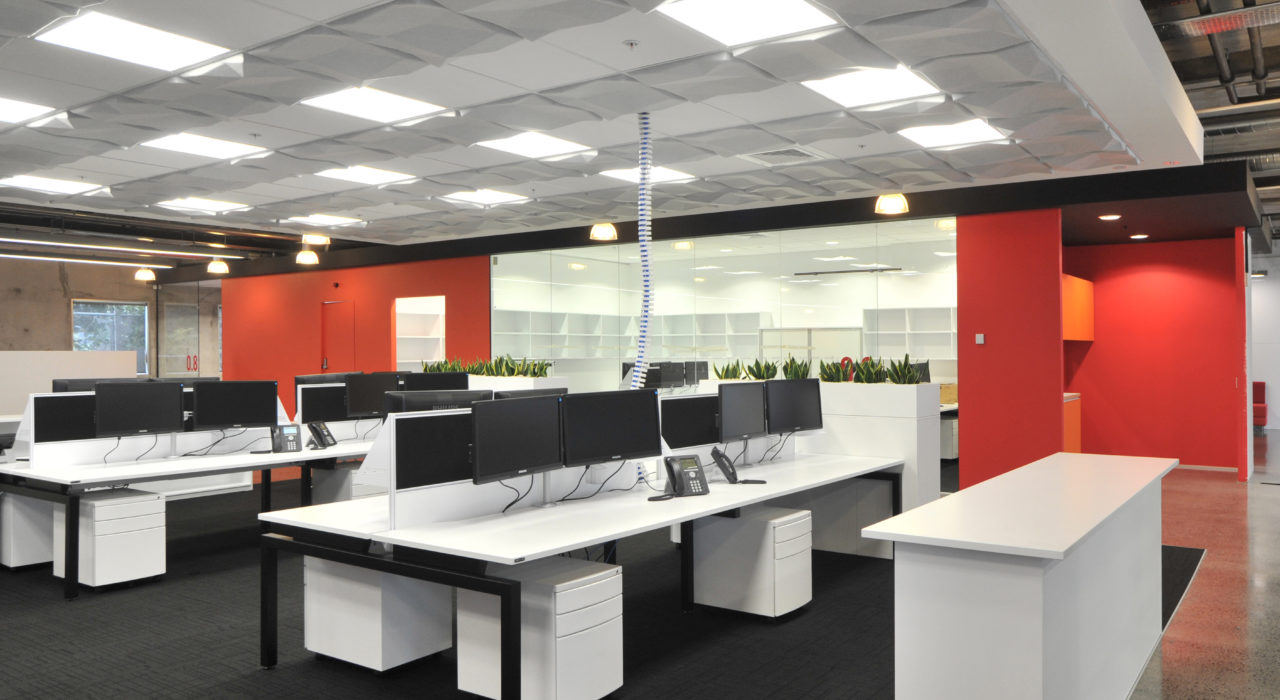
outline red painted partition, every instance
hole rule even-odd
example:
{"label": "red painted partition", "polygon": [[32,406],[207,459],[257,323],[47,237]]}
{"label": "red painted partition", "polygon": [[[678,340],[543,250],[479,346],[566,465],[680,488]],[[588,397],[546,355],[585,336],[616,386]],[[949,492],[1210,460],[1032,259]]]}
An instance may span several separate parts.
{"label": "red painted partition", "polygon": [[[1038,210],[957,218],[957,266],[960,393],[962,397],[960,485],[962,489],[1063,449],[1063,356],[1061,294],[1061,219],[1059,210]],[[983,333],[986,343],[977,346],[974,335]]]}
{"label": "red painted partition", "polygon": [[294,375],[321,373],[322,304],[326,301],[350,301],[353,306],[354,369],[362,371],[395,370],[394,298],[445,295],[446,352],[450,357],[487,358],[490,353],[490,292],[489,259],[485,256],[334,270],[320,270],[278,275],[225,279],[222,288],[223,342],[223,376],[228,379],[273,379],[279,382],[280,398],[291,415],[294,409]]}
{"label": "red painted partition", "polygon": [[1064,270],[1094,282],[1095,337],[1091,344],[1068,344],[1066,363],[1067,390],[1081,392],[1085,400],[1082,441],[1085,452],[1178,458],[1182,464],[1236,468],[1244,475],[1248,428],[1243,253],[1243,233],[1234,238],[1073,247],[1064,250]]}

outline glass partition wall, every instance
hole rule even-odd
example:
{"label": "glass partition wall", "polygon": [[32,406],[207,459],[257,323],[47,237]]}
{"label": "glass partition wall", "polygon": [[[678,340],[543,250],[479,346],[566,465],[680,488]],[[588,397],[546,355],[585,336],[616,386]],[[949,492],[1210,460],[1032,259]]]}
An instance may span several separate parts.
{"label": "glass partition wall", "polygon": [[[782,360],[790,356],[813,362],[812,374],[817,377],[817,362],[867,356],[899,359],[909,352],[914,361],[929,360],[933,382],[956,380],[956,293],[954,219],[945,218],[761,232],[654,242],[652,250],[654,301],[649,348],[649,361],[704,361],[717,366],[735,360]],[[624,363],[635,359],[641,292],[638,244],[619,244],[494,256],[492,271],[492,353],[555,361],[553,375],[571,378],[574,390],[612,389],[620,384]]]}
{"label": "glass partition wall", "polygon": [[157,328],[157,377],[172,378],[221,375],[221,279],[161,285],[157,290],[158,323]]}

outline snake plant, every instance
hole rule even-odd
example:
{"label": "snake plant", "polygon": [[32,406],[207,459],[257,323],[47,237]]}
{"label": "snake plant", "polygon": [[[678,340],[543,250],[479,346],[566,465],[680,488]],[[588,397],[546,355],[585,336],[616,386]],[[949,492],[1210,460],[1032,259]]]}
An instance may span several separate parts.
{"label": "snake plant", "polygon": [[811,370],[811,362],[798,360],[789,354],[787,360],[782,364],[781,369],[784,378],[789,379],[803,379],[808,378]]}
{"label": "snake plant", "polygon": [[713,365],[714,374],[718,380],[736,380],[741,378],[742,374],[742,366],[740,361],[735,360],[722,366]]}
{"label": "snake plant", "polygon": [[891,360],[888,370],[888,379],[891,383],[898,384],[914,384],[919,383],[919,376],[915,366],[911,364],[909,354],[906,354],[902,361]]}
{"label": "snake plant", "polygon": [[819,379],[824,382],[848,382],[852,380],[852,374],[839,362],[831,362],[819,361]]}
{"label": "snake plant", "polygon": [[887,371],[881,359],[873,359],[868,357],[859,362],[854,363],[852,381],[859,383],[879,383],[884,382],[887,378]]}
{"label": "snake plant", "polygon": [[777,363],[764,361],[757,359],[754,363],[745,367],[746,374],[752,379],[759,380],[765,380],[772,379],[777,375],[778,367]]}

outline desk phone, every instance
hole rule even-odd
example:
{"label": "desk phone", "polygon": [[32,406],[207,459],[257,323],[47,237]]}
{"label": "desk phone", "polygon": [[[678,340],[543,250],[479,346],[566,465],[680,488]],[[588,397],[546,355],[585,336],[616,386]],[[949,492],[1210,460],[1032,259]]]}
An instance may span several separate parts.
{"label": "desk phone", "polygon": [[315,448],[321,449],[338,444],[325,423],[321,421],[307,423],[308,428],[312,436],[312,444]]}
{"label": "desk phone", "polygon": [[711,451],[712,458],[723,474],[728,482],[732,484],[762,484],[767,483],[763,480],[743,479],[739,479],[735,468],[732,461],[728,458],[726,454],[717,447],[713,447]]}
{"label": "desk phone", "polygon": [[710,491],[701,463],[696,455],[679,455],[666,457],[664,461],[668,474],[668,478],[675,496],[686,496],[705,495]]}
{"label": "desk phone", "polygon": [[272,452],[278,453],[285,452],[298,452],[302,450],[300,426],[296,424],[271,426]]}

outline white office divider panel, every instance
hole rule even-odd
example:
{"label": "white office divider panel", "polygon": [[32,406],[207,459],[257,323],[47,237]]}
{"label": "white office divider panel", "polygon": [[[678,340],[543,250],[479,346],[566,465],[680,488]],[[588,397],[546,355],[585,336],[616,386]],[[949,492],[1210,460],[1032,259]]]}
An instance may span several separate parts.
{"label": "white office divider panel", "polygon": [[133,351],[2,351],[0,355],[0,414],[16,414],[23,410],[30,394],[50,391],[53,378],[111,378],[134,377],[137,367],[137,354]]}

